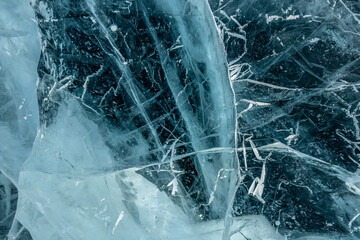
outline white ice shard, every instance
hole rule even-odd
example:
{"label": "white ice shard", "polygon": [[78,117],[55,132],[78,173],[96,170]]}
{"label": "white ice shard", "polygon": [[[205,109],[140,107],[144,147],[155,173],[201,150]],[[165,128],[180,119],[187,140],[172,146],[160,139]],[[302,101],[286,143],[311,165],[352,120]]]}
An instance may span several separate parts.
{"label": "white ice shard", "polygon": [[[40,46],[36,23],[32,20],[35,15],[27,1],[17,0],[0,1],[0,190],[0,239],[5,238],[12,224],[16,208],[17,192],[14,185],[17,185],[19,173],[23,163],[30,153],[32,144],[39,125],[38,116],[38,108],[36,92],[36,85],[37,73],[36,69],[40,53]],[[15,235],[17,231],[17,221],[14,221],[13,227],[11,228]]]}
{"label": "white ice shard", "polygon": [[[224,221],[211,221],[204,223],[191,223],[185,213],[171,201],[167,195],[137,173],[135,168],[104,174],[83,176],[71,179],[61,174],[50,174],[32,171],[22,171],[21,176],[21,187],[27,196],[20,199],[17,217],[30,231],[35,239],[60,239],[94,240],[101,239],[121,239],[134,240],[143,239],[150,240],[163,239],[176,240],[183,239],[206,240],[216,240],[221,239],[224,228]],[[281,235],[277,234],[275,230],[263,216],[245,216],[236,220],[230,231],[231,239],[238,239],[242,237],[264,239],[282,239]],[[39,225],[46,229],[46,231],[39,229]]]}
{"label": "white ice shard", "polygon": [[28,154],[39,125],[38,114],[38,108],[36,92],[36,84],[37,74],[36,70],[40,53],[40,47],[36,24],[33,20],[34,14],[28,2],[20,0],[0,1],[0,135],[0,171],[11,179],[12,181],[17,182],[17,178],[22,164]]}

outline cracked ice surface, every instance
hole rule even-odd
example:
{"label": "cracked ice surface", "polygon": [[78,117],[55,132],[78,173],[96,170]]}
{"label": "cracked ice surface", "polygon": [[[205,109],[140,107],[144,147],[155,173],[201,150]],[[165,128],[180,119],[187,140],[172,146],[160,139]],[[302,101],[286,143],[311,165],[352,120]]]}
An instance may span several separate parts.
{"label": "cracked ice surface", "polygon": [[32,144],[34,140],[39,123],[35,81],[36,81],[36,67],[40,52],[40,46],[37,34],[37,27],[35,22],[30,20],[35,16],[27,1],[1,1],[0,4],[0,239],[4,239],[8,235],[10,239],[17,237],[26,240],[31,236],[18,221],[14,220],[18,195],[18,179],[21,168],[24,162],[31,151]]}
{"label": "cracked ice surface", "polygon": [[359,59],[360,3],[356,1],[332,0],[279,1],[235,0],[65,0],[53,1],[43,0],[19,1],[0,2],[1,19],[0,38],[0,130],[1,134],[0,161],[0,199],[1,235],[10,239],[58,239],[339,239],[355,239],[360,237],[360,163],[359,96],[360,64]]}

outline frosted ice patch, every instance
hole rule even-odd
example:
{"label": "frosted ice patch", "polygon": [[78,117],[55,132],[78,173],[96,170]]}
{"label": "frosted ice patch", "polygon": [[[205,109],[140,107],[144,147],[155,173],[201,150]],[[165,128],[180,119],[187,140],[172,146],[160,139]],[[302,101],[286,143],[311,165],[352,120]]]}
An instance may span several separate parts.
{"label": "frosted ice patch", "polygon": [[118,30],[118,26],[114,24],[110,26],[111,31],[116,32]]}

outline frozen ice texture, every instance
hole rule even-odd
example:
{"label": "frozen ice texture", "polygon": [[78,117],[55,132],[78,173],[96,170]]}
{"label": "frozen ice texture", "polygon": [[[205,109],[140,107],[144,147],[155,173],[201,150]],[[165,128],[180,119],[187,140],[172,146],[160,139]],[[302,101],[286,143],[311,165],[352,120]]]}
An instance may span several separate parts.
{"label": "frozen ice texture", "polygon": [[52,239],[200,239],[355,239],[360,237],[360,169],[359,86],[360,2],[344,0],[267,1],[255,0],[55,0],[18,1],[0,2],[1,26],[0,32],[0,102],[0,145],[0,205],[0,216],[10,239],[32,238],[37,240]]}
{"label": "frozen ice texture", "polygon": [[36,68],[40,53],[40,45],[37,30],[37,26],[35,22],[30,20],[34,17],[34,13],[26,1],[10,0],[12,1],[0,1],[0,239],[4,239],[7,235],[13,238],[16,234],[24,240],[30,235],[22,229],[20,232],[16,231],[22,228],[18,221],[13,221],[15,215],[18,193],[17,187],[19,174],[23,164],[30,152],[39,124],[38,108],[36,92],[36,81],[37,75]]}

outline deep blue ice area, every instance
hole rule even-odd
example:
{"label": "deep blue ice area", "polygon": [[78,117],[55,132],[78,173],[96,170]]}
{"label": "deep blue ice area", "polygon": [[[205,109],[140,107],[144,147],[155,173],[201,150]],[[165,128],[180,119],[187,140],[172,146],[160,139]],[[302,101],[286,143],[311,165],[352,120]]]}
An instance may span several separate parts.
{"label": "deep blue ice area", "polygon": [[360,2],[351,0],[278,0],[274,1],[254,0],[5,0],[0,2],[0,239],[46,240],[155,239],[233,240],[239,239],[360,239]]}

